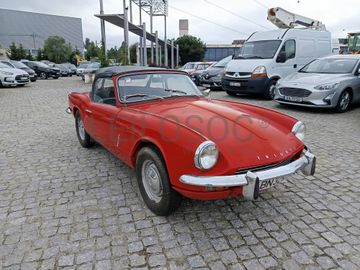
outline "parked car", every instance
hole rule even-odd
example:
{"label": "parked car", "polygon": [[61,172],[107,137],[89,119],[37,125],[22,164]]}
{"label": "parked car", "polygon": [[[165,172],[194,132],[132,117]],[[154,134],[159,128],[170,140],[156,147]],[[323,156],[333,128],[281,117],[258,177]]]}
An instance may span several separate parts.
{"label": "parked car", "polygon": [[55,67],[56,64],[55,63],[48,60],[42,60],[39,62],[41,62],[51,67]]}
{"label": "parked car", "polygon": [[85,61],[81,62],[79,62],[79,64],[77,68],[76,73],[77,76],[81,76],[84,70],[87,66],[91,64],[91,62]]}
{"label": "parked car", "polygon": [[179,69],[180,70],[184,71],[191,75],[193,73],[197,71],[202,71],[209,67],[214,62],[189,62],[184,65],[184,66]]}
{"label": "parked car", "polygon": [[279,80],[275,88],[275,101],[284,104],[289,104],[298,106],[331,108],[338,112],[345,112],[352,103],[360,102],[360,55],[338,55],[336,56],[330,56],[317,59],[311,62],[297,72]]}
{"label": "parked car", "polygon": [[101,65],[99,64],[101,63],[96,62],[92,62],[92,63],[88,65],[88,66],[83,69],[81,76],[84,81],[84,78],[85,74],[94,73],[99,69]]}
{"label": "parked car", "polygon": [[46,79],[50,77],[57,79],[60,77],[60,69],[55,67],[51,67],[46,64],[42,62],[36,61],[24,61],[23,63],[35,71],[38,77],[39,77],[42,79]]}
{"label": "parked car", "polygon": [[251,35],[244,44],[240,54],[228,63],[222,81],[222,87],[229,95],[244,94],[257,94],[262,96],[267,99],[273,99],[274,95],[273,86],[276,84],[277,80],[297,71],[312,60],[324,56],[331,54],[331,35],[328,31],[308,29],[290,28],[288,29],[281,29],[262,32],[256,32]]}
{"label": "parked car", "polygon": [[55,64],[55,66],[57,69],[58,67],[60,71],[60,75],[63,77],[67,77],[71,75],[70,74],[68,66],[63,64]]}
{"label": "parked car", "polygon": [[10,67],[4,63],[0,63],[0,87],[7,86],[23,86],[28,83],[30,82],[29,75],[26,71],[19,69]]}
{"label": "parked car", "polygon": [[223,77],[226,65],[232,60],[233,56],[231,55],[229,56],[224,58],[210,67],[203,71],[200,77],[200,85],[207,88],[214,89],[222,89],[221,79]]}
{"label": "parked car", "polygon": [[34,70],[30,68],[21,62],[20,61],[8,60],[1,60],[1,63],[3,63],[7,65],[12,68],[15,68],[20,69],[26,71],[29,75],[30,80],[31,82],[35,82],[37,80],[37,76]]}
{"label": "parked car", "polygon": [[210,67],[216,63],[214,62],[202,62],[202,63],[195,65],[195,67],[194,71],[190,72],[187,73],[189,73],[191,78],[198,87],[200,84],[200,77],[203,72]]}
{"label": "parked car", "polygon": [[158,215],[168,215],[179,206],[182,196],[200,200],[219,199],[242,196],[250,200],[256,199],[262,191],[275,185],[280,178],[301,171],[306,175],[313,175],[315,171],[315,157],[304,144],[304,124],[289,116],[264,108],[248,104],[219,100],[212,100],[204,96],[185,72],[174,70],[122,66],[100,69],[96,74],[91,93],[79,93],[73,92],[69,94],[69,107],[65,110],[74,116],[77,136],[81,145],[86,148],[92,146],[94,141],[101,144],[118,158],[136,170],[137,180],[143,199],[151,211]]}
{"label": "parked car", "polygon": [[62,64],[67,66],[69,69],[69,74],[72,75],[76,75],[76,71],[77,69],[75,65],[70,63],[62,63]]}

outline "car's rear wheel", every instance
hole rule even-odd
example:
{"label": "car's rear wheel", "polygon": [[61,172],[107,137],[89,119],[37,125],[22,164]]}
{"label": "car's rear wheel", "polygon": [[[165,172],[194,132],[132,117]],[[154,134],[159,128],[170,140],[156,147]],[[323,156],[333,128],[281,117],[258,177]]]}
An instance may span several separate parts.
{"label": "car's rear wheel", "polygon": [[162,216],[166,216],[170,214],[180,206],[182,197],[171,186],[164,160],[158,150],[152,147],[144,147],[138,153],[136,161],[136,172],[139,189],[144,201],[150,210],[157,215]]}
{"label": "car's rear wheel", "polygon": [[47,74],[45,72],[41,72],[40,74],[40,78],[43,79],[47,79]]}
{"label": "car's rear wheel", "polygon": [[88,148],[92,146],[93,145],[93,141],[92,141],[90,136],[89,135],[86,131],[80,114],[78,110],[75,114],[75,125],[78,139],[80,143],[84,148]]}
{"label": "car's rear wheel", "polygon": [[350,104],[351,100],[351,94],[349,90],[344,90],[341,94],[338,101],[336,108],[335,106],[335,111],[341,113],[345,112],[348,108]]}

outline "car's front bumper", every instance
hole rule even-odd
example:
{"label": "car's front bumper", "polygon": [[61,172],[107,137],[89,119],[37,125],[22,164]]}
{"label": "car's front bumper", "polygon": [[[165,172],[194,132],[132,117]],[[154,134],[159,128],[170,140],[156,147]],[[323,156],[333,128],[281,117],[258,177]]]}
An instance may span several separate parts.
{"label": "car's front bumper", "polygon": [[306,149],[300,158],[286,165],[266,170],[258,171],[254,172],[250,171],[244,174],[220,176],[204,176],[182,175],[180,178],[180,182],[189,185],[204,187],[211,190],[211,189],[223,187],[243,187],[242,195],[247,199],[252,200],[256,199],[259,195],[259,191],[264,190],[274,185],[278,179],[301,171],[305,175],[312,175],[315,173],[316,163],[316,157],[312,154],[310,150]]}
{"label": "car's front bumper", "polygon": [[[279,103],[284,104],[294,105],[308,107],[313,107],[332,108],[336,106],[341,92],[340,89],[323,90],[319,90],[312,88],[290,88],[294,90],[291,94],[284,92],[286,93],[280,91],[279,88],[288,88],[284,86],[277,86],[275,89],[275,95],[274,100]],[[305,96],[303,93],[305,90],[307,93]]]}
{"label": "car's front bumper", "polygon": [[7,86],[18,85],[22,85],[26,84],[30,82],[30,79],[28,75],[6,75],[2,81],[2,85]]}
{"label": "car's front bumper", "polygon": [[252,78],[250,74],[245,76],[241,76],[237,78],[235,77],[230,77],[226,76],[222,77],[222,88],[226,91],[233,93],[248,94],[264,94],[269,87],[270,85],[270,79],[267,77],[260,77]]}
{"label": "car's front bumper", "polygon": [[217,78],[214,76],[215,77],[210,77],[207,79],[203,77],[200,78],[200,85],[207,88],[222,88],[221,78]]}

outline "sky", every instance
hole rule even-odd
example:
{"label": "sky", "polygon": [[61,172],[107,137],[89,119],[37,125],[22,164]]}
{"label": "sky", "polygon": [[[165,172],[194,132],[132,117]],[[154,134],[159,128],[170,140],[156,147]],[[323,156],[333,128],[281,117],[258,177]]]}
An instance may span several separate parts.
{"label": "sky", "polygon": [[[253,32],[276,28],[273,24],[267,21],[267,7],[281,7],[292,12],[323,22],[331,33],[333,38],[345,37],[347,32],[360,31],[360,9],[359,0],[242,0],[169,0],[169,15],[167,21],[168,29],[167,34],[168,38],[177,38],[179,34],[179,19],[189,19],[189,34],[199,37],[207,44],[231,44],[234,39],[245,39]],[[76,17],[81,18],[82,22],[84,39],[88,37],[92,40],[100,41],[100,20],[93,15],[99,13],[100,5],[98,0],[62,0],[58,1],[40,0],[0,0],[0,8]],[[123,30],[106,22],[106,31],[107,47],[119,46],[123,40]],[[103,0],[105,14],[121,14],[123,9],[123,0]],[[160,39],[164,37],[164,26],[162,17],[154,17],[154,30],[158,30]],[[133,4],[133,22],[139,24],[139,9]],[[130,43],[138,41],[138,37],[130,33]],[[149,26],[149,16],[143,12],[143,19]]]}

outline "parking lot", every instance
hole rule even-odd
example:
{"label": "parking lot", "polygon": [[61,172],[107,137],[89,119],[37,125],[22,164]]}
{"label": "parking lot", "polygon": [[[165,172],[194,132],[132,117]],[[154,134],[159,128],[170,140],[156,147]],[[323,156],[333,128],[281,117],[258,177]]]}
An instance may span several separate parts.
{"label": "parking lot", "polygon": [[80,77],[41,80],[21,88],[0,88],[0,150],[0,269],[53,269],[58,268],[75,269],[189,269],[193,268],[214,269],[360,269],[360,107],[355,108],[343,114],[335,114],[329,111],[304,109],[281,106],[272,101],[266,101],[252,97],[229,97],[224,91],[212,92],[212,98],[229,99],[268,107],[293,116],[303,121],[307,127],[306,143],[317,156],[317,174],[311,178],[300,175],[289,177],[288,181],[262,194],[258,201],[250,202],[239,199],[215,201],[199,201],[185,200],[179,210],[169,217],[157,217],[149,211],[139,195],[134,172],[98,145],[90,149],[81,148],[76,137],[73,118],[64,112],[67,105],[67,94],[71,91],[87,91],[91,85],[84,85]]}

